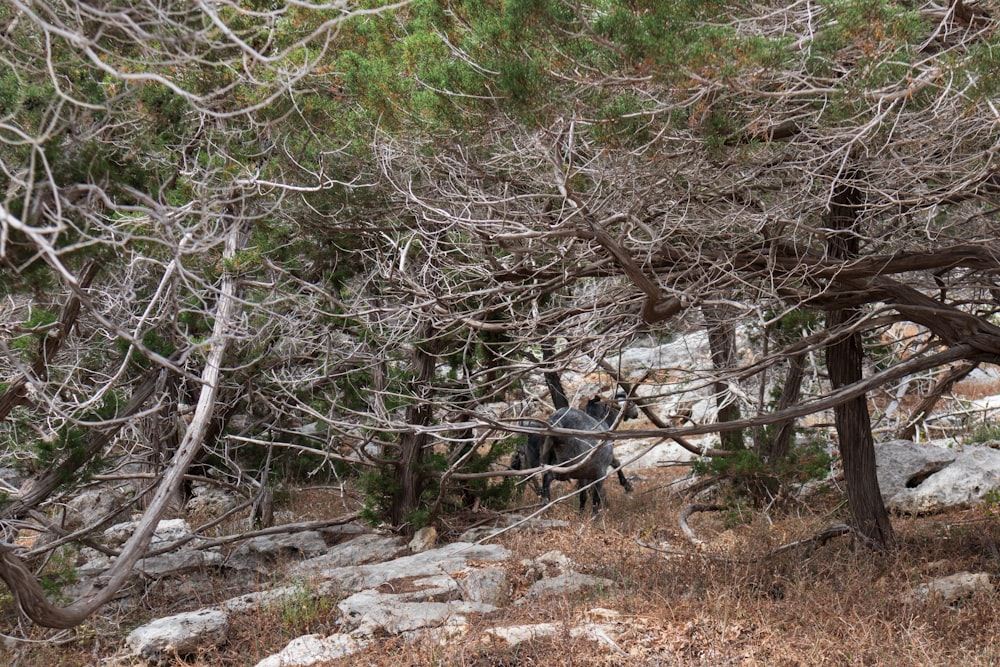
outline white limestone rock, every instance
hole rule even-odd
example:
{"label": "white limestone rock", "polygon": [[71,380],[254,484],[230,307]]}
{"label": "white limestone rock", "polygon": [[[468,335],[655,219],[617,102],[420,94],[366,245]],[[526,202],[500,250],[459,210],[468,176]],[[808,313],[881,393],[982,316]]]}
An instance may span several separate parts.
{"label": "white limestone rock", "polygon": [[182,656],[202,652],[221,645],[226,642],[228,630],[228,620],[223,611],[205,609],[197,611],[184,613],[155,620],[132,631],[125,641],[135,654],[150,662],[159,662],[177,656]]}

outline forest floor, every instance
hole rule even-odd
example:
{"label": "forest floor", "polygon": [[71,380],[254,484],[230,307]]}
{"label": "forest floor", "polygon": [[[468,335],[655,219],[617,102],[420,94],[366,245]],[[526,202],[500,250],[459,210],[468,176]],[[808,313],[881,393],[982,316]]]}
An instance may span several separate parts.
{"label": "forest floor", "polygon": [[[685,473],[683,467],[642,470],[631,499],[614,483],[608,484],[611,507],[595,518],[577,512],[575,500],[564,501],[547,515],[569,521],[569,528],[538,533],[510,532],[495,539],[515,554],[508,564],[514,588],[528,586],[516,563],[558,549],[574,559],[577,571],[611,579],[615,586],[577,596],[557,596],[474,618],[468,632],[444,641],[430,638],[407,643],[397,638],[380,639],[363,652],[329,665],[395,667],[414,665],[512,666],[517,665],[1000,665],[998,595],[979,594],[949,606],[939,599],[916,603],[906,593],[927,580],[962,571],[989,573],[995,582],[1000,571],[1000,508],[994,505],[929,517],[895,517],[893,523],[899,548],[887,554],[875,554],[846,535],[774,553],[780,546],[814,536],[826,526],[849,518],[842,489],[832,485],[803,501],[775,503],[767,510],[696,513],[688,522],[704,544],[697,548],[681,532],[677,518],[690,501],[671,492],[669,483]],[[100,665],[103,658],[121,653],[127,631],[149,619],[182,611],[162,592],[151,591],[137,610],[125,616],[100,615],[73,633],[30,632],[37,644],[13,643],[0,647],[0,664],[33,667]],[[177,665],[250,667],[304,633],[336,633],[337,600],[322,600],[238,617],[232,621],[228,643],[216,651]],[[292,493],[286,501],[300,520],[343,514],[345,497],[328,487]],[[487,628],[544,622],[565,628],[566,632],[511,647],[503,641],[484,641]],[[596,614],[617,628],[605,643],[570,637],[569,630]],[[192,609],[232,596],[221,579],[217,591],[207,592]],[[469,515],[443,531],[442,540],[453,539],[480,515]],[[8,599],[0,601],[0,624],[11,628],[16,619]]]}

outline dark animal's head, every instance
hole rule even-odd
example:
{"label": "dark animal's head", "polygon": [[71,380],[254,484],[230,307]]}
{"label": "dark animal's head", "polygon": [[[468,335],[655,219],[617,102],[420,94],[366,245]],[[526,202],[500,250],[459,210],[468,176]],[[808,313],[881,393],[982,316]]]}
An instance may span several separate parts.
{"label": "dark animal's head", "polygon": [[624,391],[619,391],[615,401],[600,395],[596,395],[588,400],[584,411],[596,420],[606,423],[609,427],[613,423],[624,405],[624,413],[621,419],[626,420],[638,418],[639,412],[634,402],[626,400],[627,396]]}

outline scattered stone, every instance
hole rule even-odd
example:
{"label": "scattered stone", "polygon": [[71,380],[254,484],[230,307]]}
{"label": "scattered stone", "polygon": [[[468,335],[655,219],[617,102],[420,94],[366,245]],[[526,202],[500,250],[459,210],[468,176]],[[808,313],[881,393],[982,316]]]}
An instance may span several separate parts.
{"label": "scattered stone", "polygon": [[462,597],[466,601],[483,603],[499,607],[506,603],[510,596],[511,585],[506,571],[499,567],[488,567],[473,570],[464,577],[458,579],[458,585],[461,591]]}
{"label": "scattered stone", "polygon": [[569,522],[562,520],[536,519],[538,518],[527,519],[519,514],[508,515],[499,524],[490,526],[480,526],[467,530],[458,537],[459,541],[474,543],[487,540],[499,532],[509,529],[533,532],[542,532],[550,530],[562,530],[569,527]]}
{"label": "scattered stone", "polygon": [[317,556],[326,552],[328,548],[322,535],[317,531],[303,531],[300,532],[258,536],[246,541],[231,554],[227,562],[230,567],[239,570],[270,570],[278,558],[308,558]]}
{"label": "scattered stone", "polygon": [[506,560],[511,555],[508,549],[498,545],[478,545],[456,542],[431,550],[384,562],[353,566],[325,568],[321,567],[309,569],[311,577],[322,582],[320,592],[354,592],[369,588],[375,588],[392,580],[424,577],[470,571],[469,560],[492,562]]}
{"label": "scattered stone", "polygon": [[[150,540],[150,548],[162,548],[191,536],[191,529],[188,523],[182,519],[169,519],[159,521]],[[132,535],[138,526],[139,521],[131,521],[113,525],[104,531],[103,535],[105,543],[109,546],[116,547],[123,545]]]}
{"label": "scattered stone", "polygon": [[[505,641],[512,646],[546,637],[566,633],[566,628],[560,624],[546,623],[532,624],[490,628],[485,630],[483,634],[487,637],[494,637]],[[616,644],[608,638],[608,634],[614,630],[610,626],[599,624],[588,623],[580,626],[569,628],[569,634],[571,638],[585,637],[590,640],[608,643],[613,647],[618,648]]]}
{"label": "scattered stone", "polygon": [[176,552],[139,560],[136,566],[137,570],[150,577],[157,578],[199,570],[209,567],[218,567],[222,565],[223,559],[221,554],[208,551],[181,550]]}
{"label": "scattered stone", "polygon": [[[615,457],[622,462],[627,470],[661,467],[691,460],[696,457],[693,453],[672,441],[664,442],[660,439],[634,439],[615,444]],[[710,435],[688,439],[693,445],[708,449],[716,446],[716,438]]]}
{"label": "scattered stone", "polygon": [[291,575],[306,579],[321,578],[323,572],[353,565],[361,565],[373,562],[380,562],[393,557],[401,551],[401,541],[399,537],[368,533],[329,548],[326,553],[301,562],[292,567]]}
{"label": "scattered stone", "polygon": [[946,604],[950,604],[978,593],[993,594],[995,590],[988,573],[980,573],[960,572],[951,575],[939,578],[915,587],[908,597],[910,601],[923,602],[935,597],[940,597]]}
{"label": "scattered stone", "polygon": [[520,644],[526,641],[531,641],[542,638],[551,636],[562,630],[560,627],[552,623],[539,623],[537,624],[529,624],[501,627],[487,628],[483,634],[487,637],[495,637],[503,640],[513,646]]}
{"label": "scattered stone", "polygon": [[257,663],[256,667],[306,667],[338,659],[355,653],[365,648],[369,642],[344,634],[336,634],[325,637],[315,634],[311,634],[294,639],[280,652]]}
{"label": "scattered stone", "polygon": [[919,444],[909,440],[895,440],[875,444],[877,474],[880,491],[887,504],[891,506],[895,496],[917,486],[933,474],[943,469],[957,458],[957,451],[930,444]]}
{"label": "scattered stone", "polygon": [[434,548],[437,542],[438,534],[436,529],[432,526],[427,526],[417,531],[413,538],[410,542],[408,546],[411,552],[418,553]]}
{"label": "scattered stone", "polygon": [[126,499],[125,495],[117,489],[112,487],[103,487],[84,491],[76,495],[65,504],[65,528],[74,528],[91,525],[103,520],[110,514],[122,506]]}
{"label": "scattered stone", "polygon": [[533,581],[537,581],[545,577],[561,573],[570,572],[573,564],[572,560],[562,552],[557,550],[553,550],[545,553],[534,559],[520,561],[524,568],[527,578]]}
{"label": "scattered stone", "polygon": [[638,344],[631,345],[622,351],[621,355],[617,357],[609,355],[605,359],[617,368],[628,374],[636,374],[644,370],[671,368],[690,368],[693,360],[710,358],[709,353],[710,349],[707,332],[697,331],[680,337],[667,343],[643,347]]}
{"label": "scattered stone", "polygon": [[244,594],[227,600],[221,604],[223,611],[234,613],[248,613],[265,607],[280,606],[292,600],[300,600],[305,596],[315,597],[317,593],[299,585],[292,585]]}
{"label": "scattered stone", "polygon": [[228,619],[222,611],[205,609],[180,614],[155,620],[132,631],[125,641],[135,654],[150,662],[159,662],[177,656],[182,656],[200,652],[219,646],[226,641],[228,630]]}
{"label": "scattered stone", "polygon": [[614,586],[614,582],[609,579],[573,572],[568,572],[549,578],[545,578],[535,582],[522,598],[518,599],[515,604],[520,605],[538,598],[554,595],[571,595],[582,591],[594,589],[608,589]]}
{"label": "scattered stone", "polygon": [[185,504],[185,510],[188,514],[213,517],[220,516],[238,504],[237,498],[230,492],[215,485],[202,482],[194,482],[191,487],[192,498]]}

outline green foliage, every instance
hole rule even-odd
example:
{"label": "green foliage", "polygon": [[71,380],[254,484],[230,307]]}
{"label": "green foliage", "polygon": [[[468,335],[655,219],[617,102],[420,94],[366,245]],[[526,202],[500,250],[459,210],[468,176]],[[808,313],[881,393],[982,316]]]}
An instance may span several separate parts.
{"label": "green foliage", "polygon": [[78,580],[74,550],[68,546],[64,546],[52,553],[39,578],[39,582],[48,597],[59,602],[65,602],[69,601],[62,593],[63,587],[74,583]]}
{"label": "green foliage", "polygon": [[968,65],[974,82],[970,99],[977,103],[990,102],[1000,97],[1000,77],[995,76],[1000,69],[1000,40],[995,33],[991,38],[972,44],[969,50],[968,59]]}
{"label": "green foliage", "polygon": [[651,139],[650,127],[653,118],[647,114],[652,105],[649,101],[643,101],[632,91],[620,93],[601,105],[598,113],[601,120],[595,127],[594,136],[604,144],[619,147],[639,147]]}
{"label": "green foliage", "polygon": [[50,329],[48,326],[56,322],[58,315],[57,311],[40,308],[32,308],[27,319],[22,323],[20,328],[29,333],[17,337],[10,341],[9,346],[13,349],[27,352],[36,350],[38,345],[44,340]]}
{"label": "green foliage", "polygon": [[729,496],[728,502],[737,504],[748,500],[758,505],[767,503],[775,497],[787,495],[787,490],[810,481],[825,478],[830,472],[832,458],[823,442],[818,439],[796,440],[791,447],[787,457],[767,460],[751,450],[738,450],[731,455],[697,460],[691,468],[696,475],[721,477],[728,482]]}
{"label": "green foliage", "polygon": [[[402,489],[394,467],[383,466],[376,469],[367,471],[361,474],[359,478],[359,484],[365,498],[365,502],[360,514],[361,519],[376,528],[385,522],[393,497]],[[423,526],[414,526],[415,530]]]}
{"label": "green foliage", "polygon": [[[447,454],[436,452],[426,455],[421,465],[423,488],[419,501],[404,518],[413,531],[432,524],[439,515],[467,509],[476,501],[484,508],[501,509],[507,505],[517,489],[515,479],[506,477],[499,481],[489,478],[462,480],[449,479],[442,495],[441,476],[448,468],[448,461],[457,459],[460,452],[453,451]],[[394,496],[401,491],[397,468],[390,463],[364,473],[358,478],[367,500],[361,514],[363,519],[376,527],[385,521]],[[465,458],[463,464],[455,471],[465,473],[480,473],[492,469],[501,457],[510,453],[515,445],[515,439],[506,439],[492,444],[485,452],[478,449]],[[465,447],[469,445],[460,444],[455,447]]]}
{"label": "green foliage", "polygon": [[993,488],[985,493],[982,500],[982,504],[986,516],[993,518],[1000,516],[1000,489]]}
{"label": "green foliage", "polygon": [[31,451],[34,457],[31,461],[24,460],[23,465],[27,472],[58,467],[60,472],[59,484],[63,485],[85,481],[104,464],[99,457],[87,458],[87,446],[92,436],[91,429],[81,424],[90,421],[105,421],[116,417],[126,401],[118,391],[106,392],[101,403],[93,409],[76,416],[77,423],[65,422],[53,433],[43,438],[31,437],[37,433],[31,425],[33,416],[26,411],[17,411],[13,420],[13,430],[9,432],[12,442],[23,441],[23,451]]}
{"label": "green foliage", "polygon": [[299,583],[294,585],[291,592],[281,597],[277,603],[282,629],[291,634],[299,634],[310,631],[315,625],[323,620],[334,606],[328,596],[320,595],[314,589]]}
{"label": "green foliage", "polygon": [[[466,480],[457,485],[453,482],[449,490],[452,496],[462,501],[462,506],[468,507],[473,499],[478,499],[483,507],[491,509],[501,509],[507,506],[517,490],[517,479],[512,477],[504,477],[499,479],[489,478]],[[463,466],[462,472],[473,473],[485,472],[496,468],[500,458],[510,454],[516,446],[518,438],[509,438],[495,442],[484,452],[476,450]]]}
{"label": "green foliage", "polygon": [[1000,441],[1000,423],[981,421],[974,425],[966,434],[965,439],[966,443],[983,443],[996,441]]}

